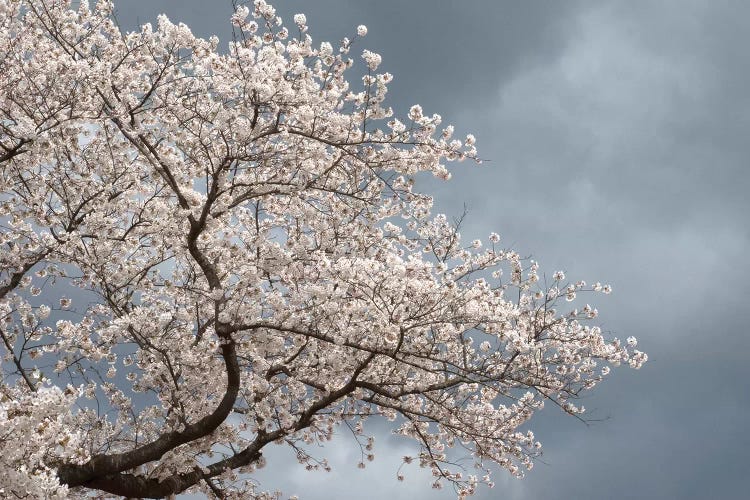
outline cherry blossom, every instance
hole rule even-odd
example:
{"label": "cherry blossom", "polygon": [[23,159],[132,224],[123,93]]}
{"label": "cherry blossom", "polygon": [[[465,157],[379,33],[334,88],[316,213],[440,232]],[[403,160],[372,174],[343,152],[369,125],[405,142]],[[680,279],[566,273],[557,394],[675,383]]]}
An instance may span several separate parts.
{"label": "cherry blossom", "polygon": [[[561,271],[550,288],[541,288],[539,265],[500,245],[500,236],[463,243],[458,226],[432,211],[432,198],[414,188],[421,173],[449,179],[448,163],[478,163],[474,135],[458,141],[438,114],[427,115],[418,104],[400,115],[385,104],[390,74],[377,72],[382,57],[366,49],[358,62],[348,56],[352,41],[313,43],[303,14],[295,14],[291,31],[264,0],[238,7],[230,20],[236,35],[223,48],[218,38],[203,39],[164,16],[134,32],[120,33],[110,1],[0,0],[0,335],[3,353],[0,387],[0,494],[12,498],[164,497],[189,490],[229,498],[276,498],[256,488],[252,472],[265,465],[264,448],[274,442],[288,445],[307,469],[331,470],[319,449],[344,425],[363,449],[359,468],[378,458],[367,424],[373,418],[385,419],[415,448],[395,475],[400,480],[409,464],[430,469],[432,488],[454,487],[460,499],[474,493],[481,484],[492,486],[491,471],[499,466],[517,477],[532,467],[540,445],[526,424],[547,402],[574,416],[585,411],[575,400],[602,380],[611,365],[641,366],[647,359],[633,337],[622,343],[591,323],[598,313],[591,305],[575,307],[580,293],[611,292],[609,285],[567,284]],[[462,450],[472,459],[459,465],[454,459]]]}

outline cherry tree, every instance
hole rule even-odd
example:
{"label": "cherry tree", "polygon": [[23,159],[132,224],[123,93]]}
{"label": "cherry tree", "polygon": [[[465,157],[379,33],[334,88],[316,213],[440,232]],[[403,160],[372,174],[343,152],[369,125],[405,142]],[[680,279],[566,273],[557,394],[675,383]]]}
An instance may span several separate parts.
{"label": "cherry tree", "polygon": [[[253,471],[265,465],[263,449],[271,443],[286,444],[307,469],[330,469],[326,459],[310,451],[347,426],[363,449],[361,467],[375,456],[366,421],[376,418],[391,420],[394,432],[413,442],[414,453],[403,461],[432,470],[435,487],[452,486],[460,498],[471,495],[497,465],[518,476],[531,467],[541,445],[524,425],[546,402],[576,416],[585,410],[574,401],[621,362],[638,369],[646,359],[633,339],[608,338],[593,323],[598,311],[575,298],[582,292],[610,292],[607,286],[568,281],[560,271],[544,283],[537,264],[502,246],[497,233],[465,244],[455,223],[431,211],[432,198],[413,189],[417,177],[428,174],[448,180],[447,162],[478,163],[473,136],[453,138],[454,130],[416,105],[400,116],[384,104],[391,74],[378,71],[380,55],[357,47],[368,30],[363,25],[337,45],[313,42],[301,13],[287,27],[264,0],[238,7],[232,17],[234,38],[222,47],[216,37],[202,39],[163,16],[136,32],[122,33],[114,22],[109,1],[0,0],[0,336],[3,355],[0,391],[0,493],[8,498],[163,497],[191,490],[222,498],[272,498],[253,483]],[[455,456],[470,456],[469,466],[456,465]]]}

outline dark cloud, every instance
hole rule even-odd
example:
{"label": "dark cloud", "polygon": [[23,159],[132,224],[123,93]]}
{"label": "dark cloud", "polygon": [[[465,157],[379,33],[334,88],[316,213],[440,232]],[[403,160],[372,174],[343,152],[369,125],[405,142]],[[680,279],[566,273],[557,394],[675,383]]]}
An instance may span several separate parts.
{"label": "dark cloud", "polygon": [[[485,237],[492,229],[502,233],[505,243],[537,258],[548,273],[562,267],[571,278],[612,282],[616,293],[596,300],[604,327],[620,337],[636,335],[652,360],[638,373],[622,369],[584,402],[595,418],[605,418],[588,427],[548,409],[532,425],[547,450],[542,462],[521,482],[498,473],[496,491],[483,491],[479,498],[690,499],[742,497],[749,438],[744,428],[750,411],[746,287],[750,274],[746,256],[750,240],[748,189],[750,185],[750,60],[746,53],[750,38],[750,6],[743,2],[472,2],[288,0],[274,4],[287,20],[296,12],[305,12],[315,40],[336,40],[353,32],[357,24],[367,24],[371,32],[360,45],[383,54],[383,68],[395,74],[390,103],[398,110],[417,102],[455,124],[459,131],[476,133],[484,166],[456,165],[451,183],[425,182],[423,186],[436,194],[437,209],[458,216],[465,202],[471,210],[464,231],[470,237]],[[312,475],[295,466],[293,457],[274,450],[262,485],[311,498],[437,498],[427,478],[398,486],[393,476],[403,445],[385,436],[379,439],[381,451],[374,465],[362,472],[355,468],[357,451],[343,438],[327,451],[337,465],[335,473]],[[163,11],[205,36],[215,33],[228,40],[229,2],[120,2],[120,23],[129,29]]]}

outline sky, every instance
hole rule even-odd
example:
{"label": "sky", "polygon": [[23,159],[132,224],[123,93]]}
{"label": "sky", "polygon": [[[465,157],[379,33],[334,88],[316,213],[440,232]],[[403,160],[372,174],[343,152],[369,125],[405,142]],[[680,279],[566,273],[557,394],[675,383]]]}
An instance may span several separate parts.
{"label": "sky", "polygon": [[[498,471],[494,490],[481,489],[476,499],[678,499],[737,498],[745,496],[749,442],[747,425],[750,408],[750,342],[747,331],[749,266],[750,160],[750,3],[724,0],[631,2],[627,1],[577,1],[277,0],[273,4],[287,23],[297,11],[305,13],[313,40],[334,42],[354,33],[358,24],[368,25],[369,33],[359,46],[382,54],[382,70],[395,74],[387,102],[403,115],[411,104],[420,103],[427,113],[437,112],[461,134],[474,133],[483,165],[454,164],[451,182],[426,182],[421,189],[434,195],[436,210],[454,217],[469,209],[462,235],[470,240],[497,231],[507,245],[538,260],[548,275],[562,268],[570,279],[611,283],[613,294],[595,298],[603,328],[620,338],[636,336],[650,360],[639,372],[620,367],[583,402],[594,421],[584,424],[549,407],[529,424],[543,444],[544,455],[522,481]],[[407,480],[399,484],[394,477],[408,444],[392,436],[384,425],[377,431],[376,460],[365,470],[356,469],[360,451],[344,434],[324,451],[335,467],[331,474],[305,472],[287,451],[270,450],[266,469],[257,477],[262,487],[307,499],[453,498],[452,492],[430,490],[430,479],[414,467],[402,470]],[[120,0],[116,12],[123,29],[131,30],[165,12],[173,21],[185,22],[200,36],[218,35],[224,45],[230,36],[231,0]]]}

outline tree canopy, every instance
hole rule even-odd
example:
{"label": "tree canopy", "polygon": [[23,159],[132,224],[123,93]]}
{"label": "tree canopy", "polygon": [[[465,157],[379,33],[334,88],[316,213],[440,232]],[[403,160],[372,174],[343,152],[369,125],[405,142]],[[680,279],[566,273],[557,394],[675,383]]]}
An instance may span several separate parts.
{"label": "tree canopy", "polygon": [[[164,497],[190,489],[223,498],[267,497],[249,478],[264,463],[263,450],[270,442],[292,446],[301,464],[311,469],[328,469],[325,458],[313,454],[309,445],[328,442],[341,424],[351,427],[363,450],[362,467],[375,456],[366,421],[380,417],[392,422],[394,432],[414,442],[414,454],[404,459],[432,470],[436,487],[452,484],[460,498],[474,493],[496,464],[517,476],[532,465],[541,445],[524,425],[546,401],[575,416],[584,411],[574,400],[602,380],[612,364],[638,367],[647,359],[632,339],[607,338],[594,323],[598,310],[575,299],[580,292],[609,292],[609,286],[568,281],[559,271],[545,284],[536,263],[503,246],[495,232],[484,241],[462,242],[456,223],[432,211],[432,198],[413,189],[423,172],[448,181],[447,162],[479,163],[472,135],[457,139],[452,128],[416,105],[399,115],[384,103],[391,74],[378,71],[380,55],[358,48],[367,31],[363,25],[337,45],[313,42],[301,13],[288,28],[264,0],[237,8],[232,18],[234,36],[225,49],[216,37],[202,39],[162,16],[137,32],[122,33],[113,20],[111,2],[0,0],[0,335],[3,354],[0,387],[0,492],[11,498],[65,498],[99,494],[132,497]],[[454,463],[454,449],[473,458],[466,470]],[[346,79],[359,70],[362,79]]]}

